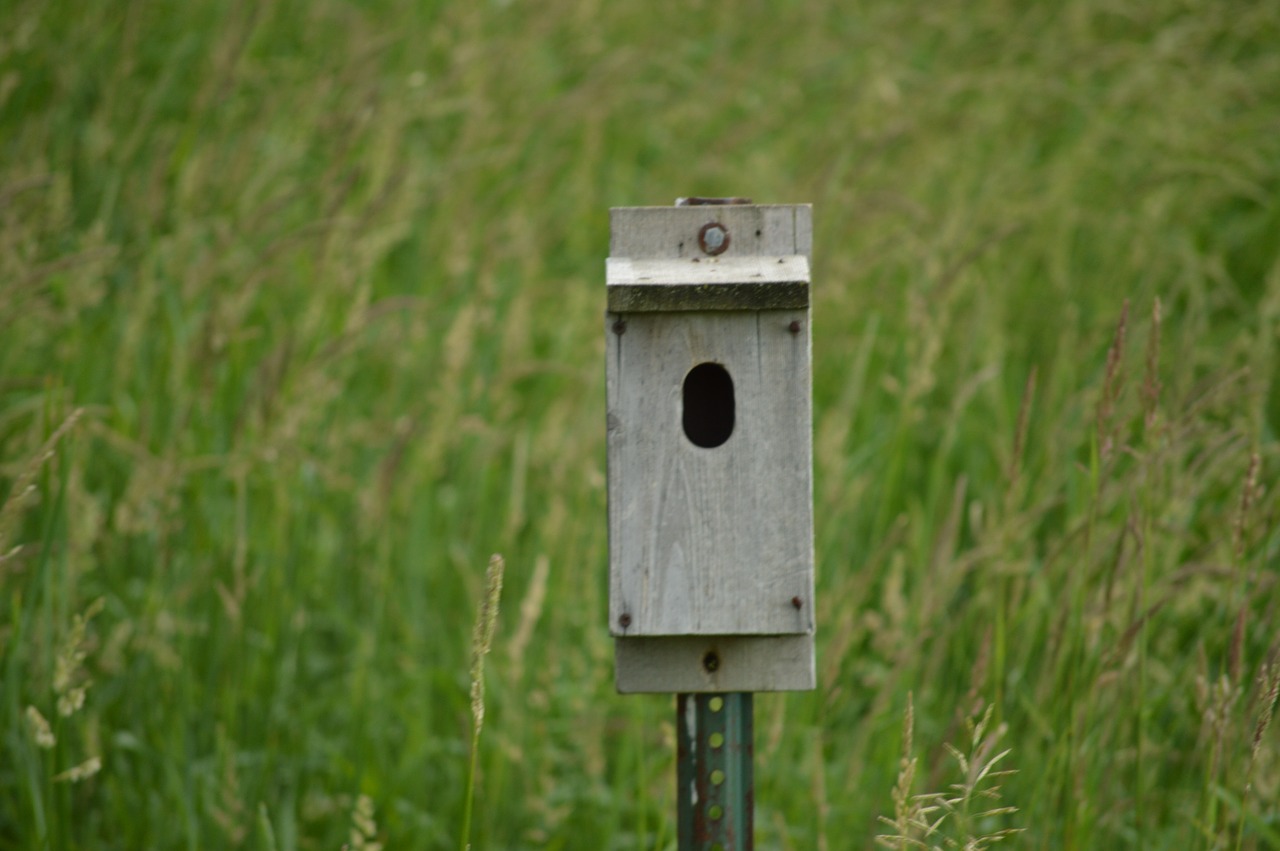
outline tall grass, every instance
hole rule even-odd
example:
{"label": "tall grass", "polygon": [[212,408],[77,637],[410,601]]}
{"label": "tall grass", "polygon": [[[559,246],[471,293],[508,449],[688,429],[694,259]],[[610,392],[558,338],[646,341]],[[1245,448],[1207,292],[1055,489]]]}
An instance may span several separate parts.
{"label": "tall grass", "polygon": [[[1280,9],[1269,3],[844,3],[365,2],[72,4],[66,0],[9,0],[0,44],[0,848],[338,847],[344,842],[435,848],[456,847],[474,788],[473,848],[670,848],[674,735],[668,699],[615,696],[605,616],[602,273],[608,207],[718,194],[815,203],[814,407],[820,689],[757,700],[757,828],[762,848],[869,847],[894,811],[910,693],[915,794],[945,793],[976,718],[1001,735],[1002,805],[1017,808],[968,835],[1020,829],[1007,843],[1046,848],[1280,847],[1280,772],[1273,715],[1280,653],[1276,468],[1280,410]],[[498,626],[486,675],[486,738],[469,781],[471,620],[487,590],[479,564],[495,549],[505,553],[509,619]]]}

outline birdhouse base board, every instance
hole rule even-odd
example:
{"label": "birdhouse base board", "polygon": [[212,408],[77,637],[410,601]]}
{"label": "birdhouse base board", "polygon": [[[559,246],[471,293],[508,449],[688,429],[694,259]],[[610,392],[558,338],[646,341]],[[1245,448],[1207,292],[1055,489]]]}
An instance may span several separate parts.
{"label": "birdhouse base board", "polygon": [[814,642],[813,635],[789,635],[785,636],[676,636],[615,638],[616,686],[619,693],[710,693],[813,690],[816,685]]}

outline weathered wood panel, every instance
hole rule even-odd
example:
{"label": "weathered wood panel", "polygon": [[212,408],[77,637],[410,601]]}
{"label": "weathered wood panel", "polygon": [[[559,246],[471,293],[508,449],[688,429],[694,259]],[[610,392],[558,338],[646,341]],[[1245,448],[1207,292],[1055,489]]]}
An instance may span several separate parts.
{"label": "weathered wood panel", "polygon": [[698,244],[697,235],[703,225],[718,221],[729,232],[730,244],[720,258],[767,255],[806,255],[812,261],[812,211],[810,205],[746,205],[740,206],[652,207],[618,208],[611,210],[611,232],[610,257],[639,260],[656,258],[683,259],[705,256]]}
{"label": "weathered wood panel", "polygon": [[[805,310],[628,314],[623,334],[607,323],[609,365],[607,370],[611,589],[610,622],[615,636],[805,634],[813,629],[813,583],[809,350],[810,334]],[[682,393],[685,377],[695,365],[719,363],[733,379],[736,411],[732,436],[721,446],[709,449],[696,446],[685,435],[682,420]]]}
{"label": "weathered wood panel", "polygon": [[814,688],[816,683],[813,636],[741,636],[687,637],[619,638],[614,641],[617,671],[616,688],[621,693],[714,693],[805,690]]}

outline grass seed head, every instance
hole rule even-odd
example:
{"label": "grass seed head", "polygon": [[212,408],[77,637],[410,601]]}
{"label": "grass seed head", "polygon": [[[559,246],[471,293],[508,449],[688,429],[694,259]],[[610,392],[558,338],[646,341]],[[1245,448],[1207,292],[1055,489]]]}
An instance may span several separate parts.
{"label": "grass seed head", "polygon": [[44,749],[51,749],[56,745],[57,741],[49,723],[35,706],[28,704],[25,713],[28,731],[37,747]]}
{"label": "grass seed head", "polygon": [[383,847],[381,842],[376,841],[378,827],[375,818],[375,808],[373,800],[367,794],[360,794],[357,798],[351,814],[352,826],[349,834],[350,840],[343,848],[353,851],[380,851]]}
{"label": "grass seed head", "polygon": [[1259,453],[1255,452],[1251,455],[1244,482],[1241,491],[1238,510],[1233,529],[1233,554],[1238,565],[1242,562],[1247,543],[1248,525],[1248,516],[1258,493],[1258,474],[1261,462]]}
{"label": "grass seed head", "polygon": [[1263,739],[1270,725],[1277,702],[1280,697],[1280,663],[1273,662],[1264,666],[1259,675],[1259,683],[1261,687],[1262,696],[1251,744],[1252,757],[1256,760]]}
{"label": "grass seed head", "polygon": [[87,624],[105,605],[105,598],[98,598],[83,612],[74,617],[72,626],[61,646],[54,662],[53,688],[57,698],[58,713],[63,717],[68,717],[83,707],[89,684],[83,664],[88,652]]}
{"label": "grass seed head", "polygon": [[1144,412],[1144,423],[1149,432],[1156,423],[1159,400],[1162,387],[1159,376],[1159,364],[1162,315],[1160,298],[1156,297],[1153,302],[1151,327],[1148,334],[1143,384],[1141,394]]}
{"label": "grass seed head", "polygon": [[67,770],[56,775],[52,778],[53,782],[79,783],[92,777],[98,773],[102,767],[101,758],[94,756]]}
{"label": "grass seed head", "polygon": [[477,731],[483,724],[484,714],[484,659],[491,649],[498,617],[505,565],[502,555],[495,554],[490,558],[486,571],[486,591],[473,632],[471,674],[471,710]]}
{"label": "grass seed head", "polygon": [[1127,298],[1123,304],[1112,342],[1107,354],[1103,388],[1097,405],[1096,424],[1099,455],[1104,462],[1111,454],[1114,447],[1114,435],[1112,424],[1116,404],[1123,390],[1124,378],[1121,367],[1126,340],[1129,303]]}

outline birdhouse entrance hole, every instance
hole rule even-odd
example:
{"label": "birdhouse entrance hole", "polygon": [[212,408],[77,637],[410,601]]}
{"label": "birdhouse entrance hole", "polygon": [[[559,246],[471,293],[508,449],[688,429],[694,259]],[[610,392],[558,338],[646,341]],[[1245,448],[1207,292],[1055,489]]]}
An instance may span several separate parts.
{"label": "birdhouse entrance hole", "polygon": [[697,365],[686,375],[683,385],[683,428],[688,439],[697,446],[705,448],[715,448],[725,443],[732,434],[735,421],[735,402],[733,382],[727,370],[721,364],[708,362]]}

